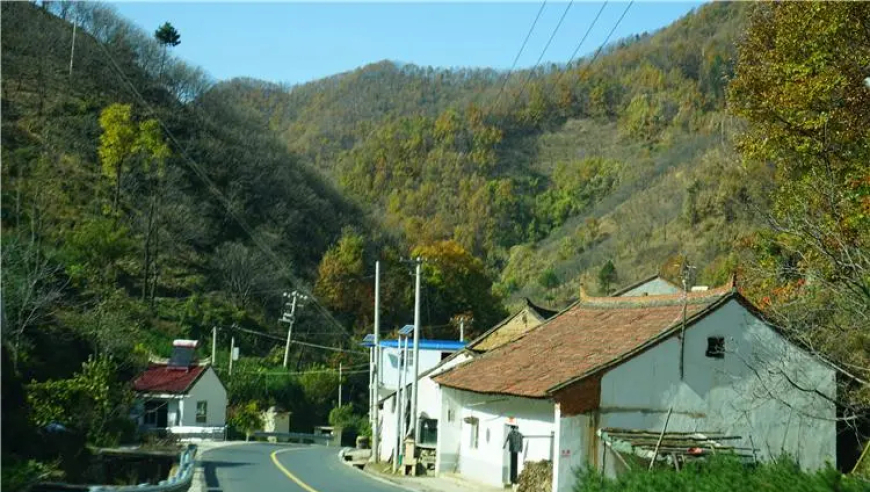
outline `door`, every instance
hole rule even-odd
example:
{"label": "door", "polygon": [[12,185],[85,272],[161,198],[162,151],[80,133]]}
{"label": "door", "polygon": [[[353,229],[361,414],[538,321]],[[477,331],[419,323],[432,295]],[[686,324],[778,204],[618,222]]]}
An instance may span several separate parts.
{"label": "door", "polygon": [[507,473],[507,483],[514,484],[518,483],[518,460],[522,445],[521,437],[518,446],[515,437],[518,432],[518,426],[510,424],[505,424],[505,436],[504,445],[506,462],[505,466]]}

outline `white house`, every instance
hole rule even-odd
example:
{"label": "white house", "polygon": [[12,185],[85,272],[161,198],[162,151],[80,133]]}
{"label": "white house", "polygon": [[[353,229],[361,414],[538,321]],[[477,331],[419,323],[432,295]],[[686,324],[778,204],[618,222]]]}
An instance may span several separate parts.
{"label": "white house", "polygon": [[[439,374],[470,359],[478,354],[483,353],[513,340],[558,313],[536,305],[524,298],[524,306],[515,313],[488,330],[464,346],[462,350],[458,350],[446,357],[435,366],[421,372],[418,387],[418,402],[419,432],[417,436],[418,446],[436,452],[436,471],[442,467],[438,461],[442,454],[437,453],[439,421],[444,417],[441,413],[441,387],[432,380]],[[385,461],[391,459],[397,442],[396,423],[398,414],[397,395],[395,390],[380,400],[382,407],[382,443],[379,450],[380,459]],[[406,391],[403,396],[408,403],[412,395]]]}
{"label": "white house", "polygon": [[164,429],[173,434],[222,437],[226,421],[227,394],[224,386],[210,364],[199,365],[192,357],[197,342],[185,340],[175,340],[173,354],[167,363],[153,364],[133,381],[133,388],[137,395],[139,411],[137,417],[138,425],[144,430]]}
{"label": "white house", "polygon": [[570,491],[576,467],[593,466],[612,476],[623,468],[621,456],[603,442],[606,434],[635,429],[659,434],[666,425],[667,432],[697,432],[740,436],[728,445],[750,451],[758,460],[789,452],[807,469],[816,469],[828,462],[836,464],[836,369],[792,343],[764,321],[756,309],[730,285],[723,288],[682,294],[593,298],[585,296],[563,312],[514,341],[446,371],[433,379],[442,386],[442,415],[447,416],[438,428],[441,471],[452,471],[496,486],[509,482],[512,464],[504,443],[512,425],[525,437],[514,471],[518,475],[526,461],[550,460],[553,464],[553,492]]}

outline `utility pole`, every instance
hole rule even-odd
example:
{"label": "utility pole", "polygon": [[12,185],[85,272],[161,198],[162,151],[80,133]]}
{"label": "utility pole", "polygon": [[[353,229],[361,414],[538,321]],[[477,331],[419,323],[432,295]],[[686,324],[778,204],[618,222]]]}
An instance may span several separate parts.
{"label": "utility pole", "polygon": [[217,326],[213,326],[212,331],[212,345],[211,364],[216,367],[216,355],[217,343],[216,338],[217,330]]}
{"label": "utility pole", "polygon": [[398,367],[399,371],[398,378],[398,387],[395,398],[397,398],[396,407],[397,412],[396,425],[396,435],[394,451],[393,468],[394,473],[398,468],[398,462],[400,458],[400,451],[403,438],[402,431],[403,427],[404,413],[404,377],[406,366],[406,358],[402,343],[402,336],[400,333],[398,341],[398,346],[399,360]]}
{"label": "utility pole", "polygon": [[74,54],[75,42],[77,27],[77,23],[75,20],[73,23],[73,31],[72,36],[71,51],[69,67],[69,77],[72,78],[73,66]]}
{"label": "utility pole", "polygon": [[680,338],[680,359],[679,364],[680,376],[681,382],[684,378],[684,359],[685,337],[685,333],[687,318],[688,293],[690,288],[690,278],[692,275],[692,270],[696,267],[688,265],[688,259],[684,254],[681,269],[681,278],[683,290],[682,297],[682,318]]}
{"label": "utility pole", "polygon": [[339,366],[339,378],[338,397],[338,407],[342,407],[342,364],[340,361]]}
{"label": "utility pole", "polygon": [[423,262],[422,258],[418,257],[414,260],[415,266],[415,304],[414,321],[413,344],[413,365],[412,396],[410,422],[411,428],[415,441],[417,440],[418,427],[417,422],[418,397],[419,359],[419,336],[421,321],[421,266]]}
{"label": "utility pole", "polygon": [[234,359],[235,347],[234,340],[236,339],[232,335],[231,340],[229,362],[229,366],[228,371],[230,375],[232,374],[233,360]]}
{"label": "utility pole", "polygon": [[379,277],[380,274],[379,261],[376,261],[375,270],[375,299],[374,322],[374,362],[372,366],[374,387],[373,406],[372,412],[373,416],[372,433],[372,453],[375,464],[379,461],[379,406],[380,386],[379,365],[380,359],[379,336],[379,307],[380,301],[379,290],[380,286]]}
{"label": "utility pole", "polygon": [[[292,297],[290,312],[284,312],[278,322],[283,322],[288,323],[288,330],[283,361],[283,366],[285,370],[287,368],[292,331],[295,320],[295,313],[297,306],[297,299],[307,299],[307,296],[301,294],[295,290],[291,293],[283,293],[284,298]],[[300,303],[299,307],[303,306]]]}

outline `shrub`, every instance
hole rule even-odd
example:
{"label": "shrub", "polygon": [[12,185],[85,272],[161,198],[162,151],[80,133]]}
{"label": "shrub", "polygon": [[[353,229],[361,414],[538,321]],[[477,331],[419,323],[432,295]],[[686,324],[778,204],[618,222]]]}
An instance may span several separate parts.
{"label": "shrub", "polygon": [[693,492],[697,491],[712,492],[755,491],[834,492],[865,492],[870,490],[870,484],[854,477],[844,476],[830,466],[816,472],[804,472],[792,458],[784,457],[774,462],[751,465],[727,456],[718,456],[706,462],[687,463],[680,473],[668,468],[659,468],[648,472],[645,468],[631,470],[620,475],[615,479],[604,478],[599,472],[579,469],[575,472],[577,479],[573,488],[574,492],[597,492],[606,490],[610,492]]}

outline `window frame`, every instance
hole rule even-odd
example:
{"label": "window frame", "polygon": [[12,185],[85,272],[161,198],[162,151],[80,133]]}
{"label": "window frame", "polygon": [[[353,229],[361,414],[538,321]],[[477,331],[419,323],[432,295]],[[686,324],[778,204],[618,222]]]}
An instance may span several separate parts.
{"label": "window frame", "polygon": [[207,423],[208,409],[208,400],[198,400],[196,403],[195,422],[198,424],[203,423],[201,424]]}
{"label": "window frame", "polygon": [[713,359],[724,359],[725,353],[725,338],[721,336],[709,336],[707,339],[707,347],[705,351],[705,357]]}

